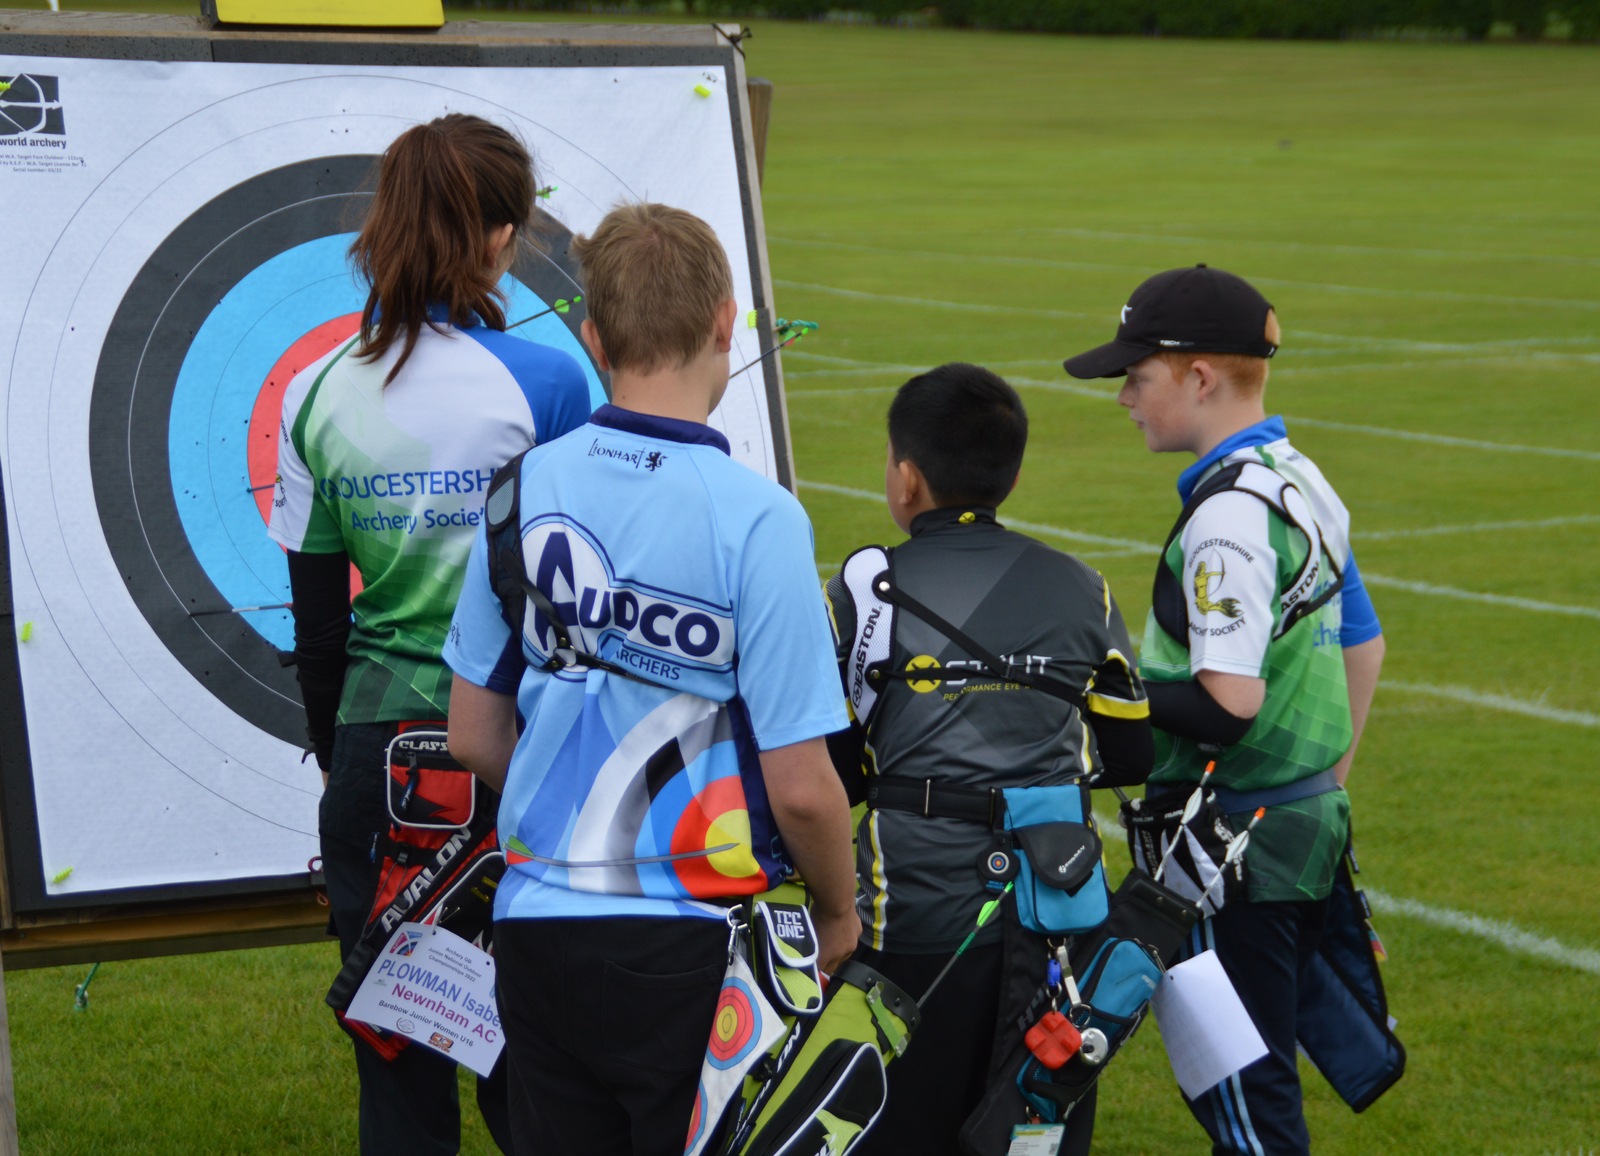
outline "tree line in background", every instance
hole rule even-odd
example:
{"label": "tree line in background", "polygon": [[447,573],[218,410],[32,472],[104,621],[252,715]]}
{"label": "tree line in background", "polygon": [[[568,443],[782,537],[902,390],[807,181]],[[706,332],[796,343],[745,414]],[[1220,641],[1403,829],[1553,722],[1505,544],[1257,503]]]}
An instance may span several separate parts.
{"label": "tree line in background", "polygon": [[809,20],[843,12],[889,23],[909,18],[952,26],[1058,33],[1326,39],[1379,36],[1456,36],[1477,40],[1499,31],[1527,40],[1553,35],[1588,41],[1600,39],[1600,0],[941,0],[931,8],[912,0],[621,0],[465,0],[472,7],[645,13],[673,11],[719,17],[737,15]]}

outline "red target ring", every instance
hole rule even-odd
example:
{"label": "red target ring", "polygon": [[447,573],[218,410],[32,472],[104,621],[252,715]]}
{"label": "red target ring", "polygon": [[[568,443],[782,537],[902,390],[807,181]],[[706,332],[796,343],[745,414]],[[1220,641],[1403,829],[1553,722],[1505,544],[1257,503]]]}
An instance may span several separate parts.
{"label": "red target ring", "polygon": [[717,1006],[708,1047],[708,1051],[713,1061],[725,1065],[734,1063],[747,1051],[757,1034],[758,1015],[747,992],[734,982],[723,987]]}

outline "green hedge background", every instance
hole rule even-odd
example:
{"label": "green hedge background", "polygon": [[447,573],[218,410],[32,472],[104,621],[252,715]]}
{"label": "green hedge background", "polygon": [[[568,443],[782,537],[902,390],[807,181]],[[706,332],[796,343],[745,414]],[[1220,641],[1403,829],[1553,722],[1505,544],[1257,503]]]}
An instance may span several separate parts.
{"label": "green hedge background", "polygon": [[478,0],[471,7],[553,11],[666,12],[712,16],[750,15],[786,19],[815,19],[843,15],[868,21],[935,23],[949,26],[1058,33],[1202,37],[1328,39],[1347,38],[1463,38],[1476,41],[1494,36],[1592,41],[1600,38],[1600,0],[941,0],[930,6],[915,0],[567,0]]}

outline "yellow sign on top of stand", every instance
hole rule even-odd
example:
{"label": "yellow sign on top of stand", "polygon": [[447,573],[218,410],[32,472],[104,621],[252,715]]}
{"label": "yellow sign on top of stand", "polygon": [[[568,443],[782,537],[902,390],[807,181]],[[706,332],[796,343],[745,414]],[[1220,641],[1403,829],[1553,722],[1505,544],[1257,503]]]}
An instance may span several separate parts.
{"label": "yellow sign on top of stand", "polygon": [[217,21],[228,24],[393,27],[440,27],[444,22],[442,0],[215,0],[205,7],[214,7]]}

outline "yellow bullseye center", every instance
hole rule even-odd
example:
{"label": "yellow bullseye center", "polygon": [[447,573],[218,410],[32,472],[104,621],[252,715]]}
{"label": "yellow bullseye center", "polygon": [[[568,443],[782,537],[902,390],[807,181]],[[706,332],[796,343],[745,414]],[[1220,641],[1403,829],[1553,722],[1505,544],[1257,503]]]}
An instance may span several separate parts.
{"label": "yellow bullseye center", "polygon": [[761,869],[754,859],[751,849],[751,832],[748,811],[744,809],[724,811],[707,827],[705,847],[709,848],[735,844],[731,849],[710,854],[706,860],[712,868],[723,876],[738,879],[747,878],[761,873]]}
{"label": "yellow bullseye center", "polygon": [[732,1006],[725,1006],[718,1014],[716,1022],[716,1030],[719,1038],[723,1043],[733,1039],[738,1027],[738,1013]]}

